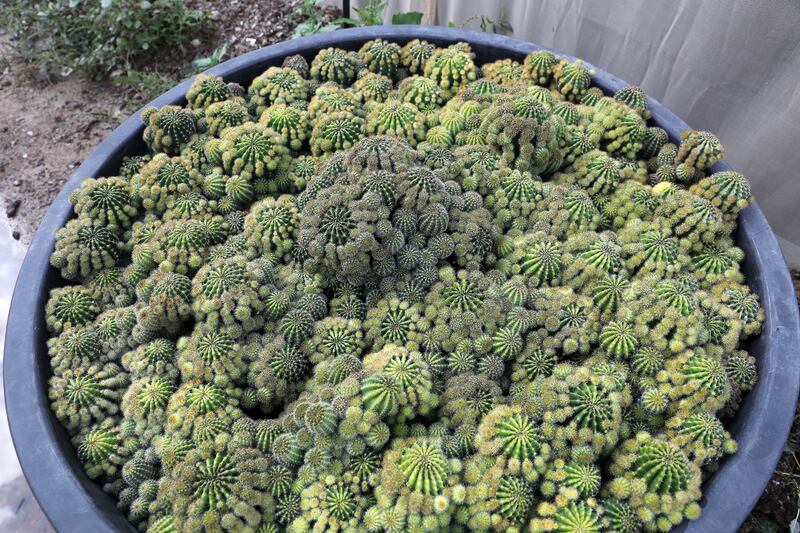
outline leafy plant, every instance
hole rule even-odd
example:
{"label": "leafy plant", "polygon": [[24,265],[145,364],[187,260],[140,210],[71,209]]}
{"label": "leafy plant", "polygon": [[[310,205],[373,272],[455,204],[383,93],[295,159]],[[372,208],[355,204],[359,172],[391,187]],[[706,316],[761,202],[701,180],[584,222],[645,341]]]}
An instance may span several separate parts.
{"label": "leafy plant", "polygon": [[3,21],[14,37],[15,53],[30,65],[50,75],[68,75],[76,69],[83,70],[99,78],[107,77],[116,69],[127,69],[157,49],[176,48],[183,51],[188,43],[200,33],[206,13],[188,8],[183,0],[49,0],[13,0],[1,8]]}
{"label": "leafy plant", "polygon": [[[369,0],[363,8],[352,7],[357,17],[341,17],[326,23],[326,13],[323,9],[321,0],[302,0],[297,9],[297,16],[302,20],[295,29],[293,36],[296,37],[335,30],[350,27],[360,27],[386,24],[383,13],[389,2],[378,0]],[[404,12],[394,14],[391,18],[391,24],[421,24],[423,14],[420,12]]]}
{"label": "leafy plant", "polygon": [[298,5],[295,12],[295,19],[300,21],[295,28],[292,36],[295,38],[313,34],[336,30],[340,28],[339,24],[328,23],[330,10],[326,10],[322,0],[302,0]]}
{"label": "leafy plant", "polygon": [[404,12],[393,14],[391,22],[395,25],[399,25],[410,24],[415,25],[421,24],[423,14],[420,12]]}
{"label": "leafy plant", "polygon": [[124,86],[129,89],[129,95],[137,102],[144,102],[149,101],[166,91],[174,85],[176,80],[171,77],[155,72],[146,72],[135,69],[129,69],[125,75],[114,77],[113,82]]}
{"label": "leafy plant", "polygon": [[513,33],[514,29],[508,19],[505,9],[502,8],[499,19],[494,19],[486,15],[474,15],[467,18],[457,25],[451,21],[448,23],[448,27],[465,27],[478,20],[478,25],[481,31],[486,32],[490,31],[496,34],[508,34]]}
{"label": "leafy plant", "polygon": [[353,11],[360,17],[358,19],[349,17],[337,18],[334,22],[342,25],[356,27],[379,25],[384,24],[383,13],[389,2],[377,0],[369,0],[363,8],[352,7]]}
{"label": "leafy plant", "polygon": [[224,43],[216,49],[208,56],[195,59],[192,63],[187,73],[189,75],[198,73],[213,67],[221,63],[227,51],[228,45]]}

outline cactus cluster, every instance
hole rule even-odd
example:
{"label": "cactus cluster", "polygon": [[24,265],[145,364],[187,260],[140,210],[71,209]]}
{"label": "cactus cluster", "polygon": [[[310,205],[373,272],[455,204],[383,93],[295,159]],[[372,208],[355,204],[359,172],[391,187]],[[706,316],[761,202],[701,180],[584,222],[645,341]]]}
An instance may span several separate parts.
{"label": "cactus cluster", "polygon": [[254,78],[247,89],[210,75],[199,75],[187,95],[188,104],[144,111],[146,155],[125,159],[117,175],[87,180],[69,195],[76,216],[58,232],[51,262],[68,284],[53,290],[46,305],[52,410],[71,437],[87,475],[113,495],[132,524],[141,531],[247,531],[263,533],[325,531],[550,531],[559,533],[665,531],[700,514],[701,482],[736,445],[724,425],[756,380],[755,362],[742,347],[759,331],[764,315],[741,270],[743,252],[732,241],[738,213],[753,201],[747,179],[734,171],[712,172],[724,149],[713,133],[690,131],[675,140],[653,125],[643,89],[631,86],[608,96],[592,85],[591,69],[539,50],[520,61],[505,59],[482,65],[466,42],[442,48],[418,39],[405,44],[376,39],[353,51],[325,48],[309,63],[298,55]]}

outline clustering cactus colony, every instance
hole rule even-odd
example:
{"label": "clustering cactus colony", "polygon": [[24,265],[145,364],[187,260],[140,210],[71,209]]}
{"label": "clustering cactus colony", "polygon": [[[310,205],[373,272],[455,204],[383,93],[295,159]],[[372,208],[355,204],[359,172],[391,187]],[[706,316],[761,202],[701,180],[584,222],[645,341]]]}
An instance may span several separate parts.
{"label": "clustering cactus colony", "polygon": [[756,379],[755,363],[741,343],[758,332],[764,316],[739,267],[744,255],[731,239],[738,213],[752,201],[748,181],[739,173],[708,170],[724,153],[713,133],[689,131],[672,145],[663,129],[648,125],[648,100],[637,86],[607,96],[593,86],[591,69],[544,51],[479,66],[466,42],[440,48],[418,39],[404,45],[377,39],[354,51],[322,49],[310,64],[297,55],[257,76],[247,89],[212,76],[199,75],[187,94],[188,104],[144,111],[146,155],[124,160],[117,176],[89,179],[70,195],[76,217],[57,233],[51,263],[70,284],[52,291],[46,307],[52,410],[71,436],[85,471],[118,500],[119,509],[141,531],[290,531],[552,531],[562,533],[665,531],[700,514],[701,485],[720,459],[737,449],[721,420],[733,413]]}

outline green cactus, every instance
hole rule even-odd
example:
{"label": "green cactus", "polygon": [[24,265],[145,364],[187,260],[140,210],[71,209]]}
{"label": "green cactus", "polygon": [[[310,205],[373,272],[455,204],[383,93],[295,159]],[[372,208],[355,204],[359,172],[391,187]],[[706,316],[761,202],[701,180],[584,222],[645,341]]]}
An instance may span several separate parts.
{"label": "green cactus", "polygon": [[424,75],[434,80],[445,94],[451,96],[461,87],[476,79],[478,72],[470,53],[454,46],[448,48],[435,50],[424,64]]}
{"label": "green cactus", "polygon": [[552,67],[553,75],[553,83],[557,91],[571,101],[580,100],[586,93],[590,86],[593,72],[585,66],[581,60],[571,62],[565,59],[561,59],[557,64]]}
{"label": "green cactus", "polygon": [[558,60],[552,52],[544,50],[538,50],[527,55],[524,60],[524,67],[530,79],[535,83],[541,86],[548,86],[553,78],[554,73]]}
{"label": "green cactus", "polygon": [[224,101],[232,96],[230,87],[225,82],[222,78],[215,76],[200,73],[196,76],[195,80],[187,92],[186,97],[190,107],[193,109],[207,109],[211,104]]}
{"label": "green cactus", "polygon": [[119,258],[120,251],[123,247],[118,234],[119,228],[112,224],[103,224],[88,218],[79,218],[68,222],[66,226],[56,232],[56,239],[55,250],[52,254],[50,260],[51,265],[59,269],[63,278],[69,280],[85,279],[93,274],[106,268],[111,268],[115,266]]}
{"label": "green cactus", "polygon": [[361,60],[371,72],[394,78],[401,60],[401,49],[399,45],[379,38],[366,42],[359,51],[359,55]]}
{"label": "green cactus", "polygon": [[308,82],[294,69],[283,67],[271,67],[254,79],[248,88],[249,106],[251,113],[256,116],[260,116],[266,108],[274,104],[283,104],[290,105],[296,102],[306,101],[309,97],[309,91]]}
{"label": "green cactus", "polygon": [[92,176],[68,194],[76,215],[57,232],[50,264],[69,284],[53,289],[45,305],[50,406],[69,436],[86,474],[112,496],[133,527],[145,531],[514,531],[601,532],[667,531],[700,515],[701,484],[737,446],[724,426],[758,381],[756,360],[744,349],[765,323],[758,294],[749,288],[734,235],[739,213],[754,201],[748,180],[734,171],[711,172],[724,151],[716,136],[690,130],[674,145],[664,129],[649,125],[648,99],[640,87],[624,87],[611,96],[593,86],[590,67],[540,50],[521,58],[494,57],[484,65],[466,42],[441,48],[417,39],[403,45],[386,37],[346,49],[322,49],[315,57],[289,56],[242,86],[212,75],[198,74],[186,95],[186,104],[144,110],[146,155],[128,155],[110,175]]}
{"label": "green cactus", "polygon": [[376,105],[369,113],[366,124],[367,132],[371,135],[395,135],[406,141],[413,146],[425,139],[425,132],[426,128],[421,114],[416,106],[410,103],[403,103],[396,101],[389,101]]}
{"label": "green cactus", "polygon": [[268,177],[278,171],[287,168],[291,161],[285,141],[280,134],[266,125],[258,124],[246,124],[226,129],[222,137],[220,148],[223,170],[229,175],[245,174],[260,178]]}
{"label": "green cactus", "polygon": [[350,85],[355,78],[358,55],[336,48],[328,48],[320,51],[315,57],[310,66],[310,76],[315,79],[322,82],[333,82],[345,87]]}
{"label": "green cactus", "polygon": [[311,134],[311,141],[312,153],[316,156],[326,155],[341,150],[349,149],[359,140],[365,136],[366,132],[365,120],[347,111],[339,111],[319,119]]}
{"label": "green cactus", "polygon": [[412,74],[422,74],[426,62],[433,54],[436,49],[434,45],[423,40],[415,39],[402,46],[401,53],[401,64]]}
{"label": "green cactus", "polygon": [[391,78],[385,75],[371,72],[359,77],[354,84],[355,93],[366,102],[383,102],[388,98],[393,88],[393,83]]}
{"label": "green cactus", "polygon": [[226,128],[240,126],[249,120],[249,116],[247,108],[243,99],[239,98],[234,98],[210,104],[205,110],[205,119],[208,125],[207,128],[209,134],[217,136],[221,135]]}
{"label": "green cactus", "polygon": [[153,151],[174,154],[179,153],[181,146],[189,141],[198,128],[197,119],[194,112],[177,106],[165,106],[160,109],[148,108],[142,112],[142,119],[146,126],[143,136],[144,140]]}

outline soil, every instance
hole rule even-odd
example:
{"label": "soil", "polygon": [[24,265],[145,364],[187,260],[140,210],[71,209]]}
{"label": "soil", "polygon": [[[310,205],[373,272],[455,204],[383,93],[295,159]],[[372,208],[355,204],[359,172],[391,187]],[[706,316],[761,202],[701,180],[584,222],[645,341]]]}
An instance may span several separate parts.
{"label": "soil", "polygon": [[[0,60],[6,57],[6,65],[0,64],[0,204],[0,209],[5,209],[16,238],[27,244],[54,197],[75,169],[109,132],[142,103],[130,100],[130,91],[112,83],[89,80],[76,74],[55,83],[33,78],[26,74],[24,66],[9,57],[10,39],[0,31]],[[213,23],[206,35],[192,43],[192,49],[184,53],[173,51],[152,59],[140,68],[170,75],[179,81],[191,59],[208,55],[224,43],[229,43],[225,59],[289,38],[298,20],[292,16],[300,0],[263,0],[257,3],[246,0],[188,0],[191,7],[208,11]],[[797,514],[800,487],[800,417],[797,417],[784,454],[763,496],[741,530],[747,533],[785,531]],[[793,277],[800,302],[800,272],[793,271]]]}
{"label": "soil", "polygon": [[301,0],[262,0],[255,2],[251,0],[191,0],[186,3],[193,8],[210,12],[210,17],[215,27],[215,33],[201,45],[201,51],[209,53],[224,43],[228,44],[227,57],[234,57],[261,47],[288,39],[299,21],[294,14]]}
{"label": "soil", "polygon": [[[115,85],[90,82],[78,77],[71,77],[57,83],[30,80],[27,76],[17,75],[23,66],[13,62],[0,73],[0,142],[0,198],[13,229],[19,232],[23,242],[27,244],[55,196],[77,166],[125,116],[121,89]],[[7,39],[0,37],[0,46],[7,45]]]}

